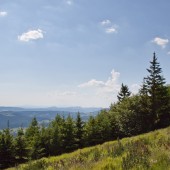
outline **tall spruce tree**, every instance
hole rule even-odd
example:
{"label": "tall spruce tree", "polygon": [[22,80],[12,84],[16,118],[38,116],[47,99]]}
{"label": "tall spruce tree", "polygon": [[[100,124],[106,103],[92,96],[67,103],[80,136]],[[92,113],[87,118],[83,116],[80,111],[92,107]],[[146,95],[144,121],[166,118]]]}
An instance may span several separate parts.
{"label": "tall spruce tree", "polygon": [[131,91],[130,93],[128,86],[123,84],[124,83],[122,83],[120,91],[117,96],[118,100],[121,101],[125,98],[130,96],[131,95]]}
{"label": "tall spruce tree", "polygon": [[13,165],[15,160],[14,146],[13,143],[14,138],[13,137],[10,129],[8,128],[6,129],[4,129],[0,134],[0,169],[4,169],[5,168]]}
{"label": "tall spruce tree", "polygon": [[51,131],[50,148],[50,154],[53,155],[57,155],[63,153],[64,149],[63,146],[64,136],[64,132],[65,128],[64,130],[65,121],[64,117],[61,117],[58,113],[55,118],[56,119],[52,121],[50,126],[52,126],[47,129]]}
{"label": "tall spruce tree", "polygon": [[146,78],[144,78],[143,86],[141,90],[141,94],[146,97],[145,98],[147,103],[147,107],[148,113],[145,113],[148,115],[147,118],[150,124],[150,130],[152,130],[158,128],[165,127],[170,124],[169,101],[168,89],[166,85],[165,87],[165,79],[162,75],[162,69],[158,61],[155,53],[153,53],[153,58],[151,62],[150,63],[150,68],[148,69],[147,70],[149,74]]}
{"label": "tall spruce tree", "polygon": [[81,118],[80,114],[78,111],[76,120],[75,124],[76,130],[75,131],[76,143],[77,147],[76,145],[77,148],[82,148],[83,146],[83,141],[84,127],[84,123]]}
{"label": "tall spruce tree", "polygon": [[75,146],[75,123],[73,119],[69,114],[65,121],[64,125],[63,134],[63,147],[65,152],[69,152],[73,151],[76,147]]}
{"label": "tall spruce tree", "polygon": [[85,125],[85,142],[87,146],[92,146],[98,144],[100,140],[101,135],[99,131],[99,126],[97,120],[94,118],[96,117],[90,116],[88,120]]}
{"label": "tall spruce tree", "polygon": [[19,128],[21,129],[18,129],[17,136],[16,135],[14,143],[15,151],[15,156],[17,157],[18,161],[19,162],[25,161],[23,160],[26,159],[28,155],[28,151],[26,141],[26,139],[24,135],[24,131],[23,128]]}
{"label": "tall spruce tree", "polygon": [[31,122],[29,126],[26,130],[25,135],[27,142],[27,144],[29,152],[29,158],[34,159],[38,159],[45,155],[45,149],[43,145],[42,146],[41,135],[41,130],[38,124],[38,122],[36,118],[37,117],[34,117]]}

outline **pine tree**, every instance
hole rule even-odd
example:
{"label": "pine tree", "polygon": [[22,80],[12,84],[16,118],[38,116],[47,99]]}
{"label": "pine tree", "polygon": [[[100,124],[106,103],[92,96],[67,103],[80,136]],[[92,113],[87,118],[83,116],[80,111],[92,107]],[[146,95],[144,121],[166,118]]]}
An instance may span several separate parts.
{"label": "pine tree", "polygon": [[28,141],[31,140],[32,140],[33,137],[34,139],[34,135],[35,137],[38,133],[39,135],[39,129],[40,129],[38,125],[38,121],[37,121],[36,117],[34,117],[31,122],[29,126],[26,130],[26,131],[25,135]]}
{"label": "pine tree", "polygon": [[77,148],[82,148],[83,146],[83,138],[84,128],[83,130],[84,126],[84,123],[81,118],[80,113],[78,112],[76,120],[76,124],[75,122],[76,126],[75,128],[76,128],[75,132],[76,130],[75,135]]}
{"label": "pine tree", "polygon": [[72,117],[69,115],[66,119],[64,124],[63,135],[63,148],[65,152],[69,152],[74,150],[76,148],[75,145],[76,141],[75,143],[75,122],[74,122]]}
{"label": "pine tree", "polygon": [[45,151],[44,144],[42,144],[42,140],[41,135],[40,127],[39,127],[37,119],[34,117],[31,122],[29,127],[26,130],[25,135],[27,142],[27,143],[29,150],[29,155],[31,159],[38,159],[45,155]]}
{"label": "pine tree", "polygon": [[101,110],[99,114],[96,117],[96,121],[98,125],[98,129],[100,136],[99,141],[97,142],[102,143],[104,142],[112,139],[112,129],[111,122],[108,112],[105,110]]}
{"label": "pine tree", "polygon": [[50,152],[51,138],[52,137],[51,134],[51,130],[50,129],[45,127],[45,125],[42,125],[41,129],[40,133],[41,131],[40,137],[41,135],[41,146],[43,149],[43,153],[46,158],[48,156],[51,155]]}
{"label": "pine tree", "polygon": [[121,101],[127,97],[129,97],[131,95],[131,91],[130,93],[128,86],[123,84],[124,83],[122,83],[120,91],[117,96],[118,100]]}
{"label": "pine tree", "polygon": [[45,150],[43,142],[42,144],[42,139],[40,133],[38,134],[36,134],[36,137],[35,135],[32,141],[31,142],[31,146],[30,144],[31,148],[30,153],[30,157],[33,161],[34,159],[38,159],[42,158],[45,154]]}
{"label": "pine tree", "polygon": [[17,158],[19,162],[20,162],[24,161],[27,157],[28,155],[28,151],[26,141],[26,137],[25,139],[23,128],[19,128],[21,129],[18,129],[17,135],[15,139],[14,145],[16,158]]}
{"label": "pine tree", "polygon": [[162,71],[162,70],[155,54],[154,52],[153,56],[153,60],[150,63],[150,68],[148,69],[147,70],[149,74],[145,79],[145,80],[143,84],[143,92],[141,89],[141,93],[144,97],[145,96],[146,101],[145,102],[147,101],[147,105],[145,107],[147,106],[148,108],[148,113],[149,111],[147,118],[149,120],[150,124],[150,130],[157,128],[164,127],[170,124],[169,102],[168,88],[165,85],[165,78],[161,75]]}
{"label": "pine tree", "polygon": [[99,126],[97,120],[92,116],[91,115],[85,125],[85,140],[86,146],[92,146],[98,144],[100,140],[101,135],[99,131]]}
{"label": "pine tree", "polygon": [[11,133],[11,131],[8,127],[7,129],[4,129],[0,135],[0,169],[3,168],[9,167],[10,166],[14,164],[15,158],[14,150],[13,137]]}
{"label": "pine tree", "polygon": [[54,121],[51,129],[50,149],[50,154],[53,155],[57,155],[62,153],[63,151],[63,135],[64,121],[62,125],[61,122],[58,122]]}

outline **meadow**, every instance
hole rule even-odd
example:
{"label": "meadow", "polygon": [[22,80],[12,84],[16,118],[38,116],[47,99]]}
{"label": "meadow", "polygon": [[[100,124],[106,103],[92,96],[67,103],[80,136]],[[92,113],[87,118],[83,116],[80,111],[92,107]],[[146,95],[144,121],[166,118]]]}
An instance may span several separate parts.
{"label": "meadow", "polygon": [[94,170],[146,170],[144,169],[151,170],[170,170],[170,127],[167,128],[140,135],[128,138],[124,138],[120,140],[119,139],[114,141],[107,142],[103,144],[85,148],[77,150],[71,153],[63,154],[59,156],[53,157],[44,158],[37,160],[28,162],[27,164],[23,164],[9,169],[7,170],[87,170],[85,169]]}

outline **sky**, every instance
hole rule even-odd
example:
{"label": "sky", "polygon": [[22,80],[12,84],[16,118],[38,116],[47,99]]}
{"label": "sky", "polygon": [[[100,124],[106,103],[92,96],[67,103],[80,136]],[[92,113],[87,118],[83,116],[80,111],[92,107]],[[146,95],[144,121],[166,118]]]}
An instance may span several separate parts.
{"label": "sky", "polygon": [[0,106],[39,106],[43,107],[52,106],[58,106],[107,107],[112,103],[117,102],[117,94],[119,91],[122,83],[126,84],[133,94],[137,93],[142,83],[144,77],[148,75],[146,71],[155,51],[162,69],[162,73],[168,85],[170,82],[170,69],[169,65],[170,59],[170,1],[167,0],[106,0],[30,0],[0,0]]}

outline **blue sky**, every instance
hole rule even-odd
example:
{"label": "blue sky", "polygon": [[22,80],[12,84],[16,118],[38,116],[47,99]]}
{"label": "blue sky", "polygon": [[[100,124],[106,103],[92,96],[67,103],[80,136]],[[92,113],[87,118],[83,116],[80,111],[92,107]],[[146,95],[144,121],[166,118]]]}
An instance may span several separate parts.
{"label": "blue sky", "polygon": [[170,59],[170,24],[169,20],[170,16],[170,0],[145,0],[141,1],[137,0],[51,0],[28,0],[0,0],[0,7],[0,81],[0,105],[9,106],[60,106],[109,107],[109,105],[117,100],[117,92],[119,91],[121,83],[127,84],[132,92],[136,93],[142,81],[143,77],[147,75],[147,70],[154,51],[156,52],[157,56],[163,70],[163,74],[168,84],[170,84],[170,69],[169,65]]}

